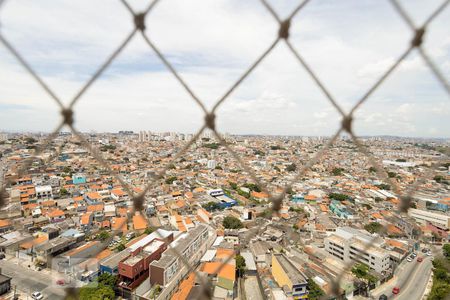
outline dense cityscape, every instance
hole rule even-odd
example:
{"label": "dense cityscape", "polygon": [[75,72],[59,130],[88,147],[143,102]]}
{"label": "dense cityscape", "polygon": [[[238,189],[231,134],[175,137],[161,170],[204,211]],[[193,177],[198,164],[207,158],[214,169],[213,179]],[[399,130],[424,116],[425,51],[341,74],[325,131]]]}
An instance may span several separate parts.
{"label": "dense cityscape", "polygon": [[[450,219],[450,141],[445,139],[427,139],[396,137],[363,137],[359,146],[346,136],[339,137],[327,150],[330,137],[241,136],[226,134],[220,141],[210,132],[204,132],[181,156],[177,155],[195,135],[190,134],[122,131],[118,133],[86,133],[82,135],[87,145],[70,133],[59,133],[48,143],[48,134],[0,133],[0,179],[3,187],[0,226],[0,292],[5,299],[64,299],[68,290],[76,291],[80,299],[200,299],[206,296],[213,299],[445,299],[450,291],[449,275],[450,251],[449,237]],[[363,154],[362,147],[371,155]]]}

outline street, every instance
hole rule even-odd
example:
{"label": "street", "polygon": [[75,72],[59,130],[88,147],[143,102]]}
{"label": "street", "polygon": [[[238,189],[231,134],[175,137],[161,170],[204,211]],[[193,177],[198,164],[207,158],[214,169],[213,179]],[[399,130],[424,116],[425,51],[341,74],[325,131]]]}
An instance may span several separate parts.
{"label": "street", "polygon": [[[382,293],[389,297],[389,299],[399,299],[404,300],[421,299],[429,279],[431,272],[432,265],[431,261],[431,257],[424,256],[422,262],[417,262],[417,259],[411,262],[404,261],[399,267],[393,279],[376,289],[376,291],[372,292],[372,295],[376,300]],[[396,295],[392,294],[392,290],[395,286],[400,288],[400,293]]]}
{"label": "street", "polygon": [[55,284],[55,279],[48,271],[40,271],[40,272],[28,269],[28,268],[10,261],[4,260],[0,260],[0,267],[3,274],[12,278],[11,284],[13,290],[15,285],[17,287],[17,291],[20,295],[20,299],[31,299],[31,293],[38,291],[44,295],[44,299],[64,299],[65,293],[64,287],[60,287]]}

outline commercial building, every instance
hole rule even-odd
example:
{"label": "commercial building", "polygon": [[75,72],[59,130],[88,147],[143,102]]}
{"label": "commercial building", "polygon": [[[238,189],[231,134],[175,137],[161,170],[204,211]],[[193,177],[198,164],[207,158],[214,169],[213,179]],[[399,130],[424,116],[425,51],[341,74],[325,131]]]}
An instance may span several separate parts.
{"label": "commercial building", "polygon": [[418,222],[425,224],[429,223],[439,228],[444,230],[448,230],[450,227],[450,215],[433,212],[417,209],[410,208],[408,211],[408,215],[415,219]]}
{"label": "commercial building", "polygon": [[380,238],[367,235],[356,229],[348,227],[343,227],[341,228],[337,228],[335,233],[329,236],[324,239],[325,249],[329,254],[346,262],[357,262],[365,264],[372,270],[374,270],[379,273],[386,271],[390,268],[390,258],[389,251],[383,249],[384,241]]}

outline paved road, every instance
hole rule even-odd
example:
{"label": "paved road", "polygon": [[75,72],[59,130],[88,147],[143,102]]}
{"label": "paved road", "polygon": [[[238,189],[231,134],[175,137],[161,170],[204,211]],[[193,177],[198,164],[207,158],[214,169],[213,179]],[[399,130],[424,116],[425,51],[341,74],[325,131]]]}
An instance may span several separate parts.
{"label": "paved road", "polygon": [[45,299],[64,299],[65,292],[63,287],[59,287],[55,284],[55,280],[51,274],[43,271],[40,272],[28,269],[28,268],[6,260],[0,260],[0,266],[2,270],[2,274],[12,277],[12,287],[17,286],[17,289],[20,295],[22,295],[21,299],[27,297],[23,297],[25,294],[29,296],[36,291],[40,291],[44,295]]}
{"label": "paved road", "polygon": [[[423,261],[420,264],[416,259],[412,262],[405,262],[398,268],[401,268],[396,274],[395,278],[383,285],[382,287],[371,294],[377,299],[383,293],[391,299],[410,300],[421,299],[429,279],[431,272],[432,265],[430,257],[425,256]],[[393,287],[400,287],[400,293],[397,295],[392,294]]]}

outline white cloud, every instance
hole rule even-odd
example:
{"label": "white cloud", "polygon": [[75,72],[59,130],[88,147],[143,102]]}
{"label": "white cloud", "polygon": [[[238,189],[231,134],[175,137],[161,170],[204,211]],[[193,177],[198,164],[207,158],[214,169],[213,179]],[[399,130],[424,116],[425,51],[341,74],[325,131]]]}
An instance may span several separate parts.
{"label": "white cloud", "polygon": [[[176,67],[182,77],[209,109],[269,45],[277,34],[277,24],[258,1],[201,1],[161,0],[147,18],[147,32],[158,47]],[[291,23],[291,41],[338,102],[347,112],[407,47],[412,34],[390,5],[368,0],[359,2],[339,3],[312,1]],[[8,2],[0,12],[4,34],[67,104],[89,77],[118,45],[132,28],[131,16],[118,1],[45,1],[17,0]],[[197,130],[203,121],[202,111],[137,34],[99,81],[92,86],[75,107],[77,125],[81,130],[112,131],[124,129],[172,130],[190,132]],[[218,110],[219,129],[235,133],[253,133],[319,135],[332,134],[340,123],[340,116],[282,42],[229,97]],[[412,54],[357,112],[355,127],[359,134],[388,134],[428,136],[450,136],[448,97],[419,57]],[[59,120],[58,108],[4,48],[0,47],[0,128],[10,130],[52,130]],[[425,40],[425,49],[449,79],[450,21],[447,11],[431,25]],[[420,20],[424,19],[418,11],[431,11],[435,3],[424,9],[422,4],[408,2],[403,4]],[[286,17],[294,5],[292,1],[273,1],[274,8]],[[2,112],[2,105],[25,104],[29,109],[15,109],[12,116],[10,107]],[[136,11],[142,10],[149,2],[131,1]]]}

